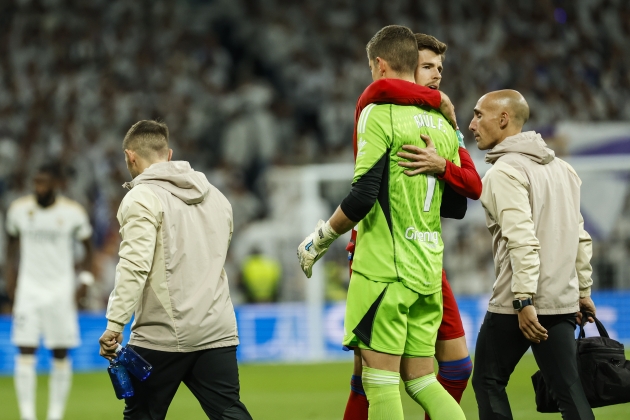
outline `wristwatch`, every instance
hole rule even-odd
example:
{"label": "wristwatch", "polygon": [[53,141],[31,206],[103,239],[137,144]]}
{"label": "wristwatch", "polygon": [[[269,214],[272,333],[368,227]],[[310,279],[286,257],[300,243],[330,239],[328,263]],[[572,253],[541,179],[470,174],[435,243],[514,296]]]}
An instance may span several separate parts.
{"label": "wristwatch", "polygon": [[512,301],[513,307],[516,310],[520,312],[524,307],[534,304],[531,297],[528,298],[524,299],[515,299]]}

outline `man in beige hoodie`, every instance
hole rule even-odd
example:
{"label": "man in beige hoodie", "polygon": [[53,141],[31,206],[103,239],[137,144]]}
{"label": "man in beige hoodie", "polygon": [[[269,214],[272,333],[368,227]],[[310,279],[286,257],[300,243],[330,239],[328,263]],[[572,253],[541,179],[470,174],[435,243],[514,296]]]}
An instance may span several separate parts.
{"label": "man in beige hoodie", "polygon": [[554,155],[538,133],[521,131],[529,116],[529,107],[520,93],[510,90],[490,92],[479,99],[469,128],[474,134],[480,150],[488,150],[485,161],[494,165],[483,178],[481,201],[486,213],[487,226],[492,235],[496,279],[486,315],[478,336],[475,359],[476,365],[472,381],[478,403],[480,419],[513,419],[505,388],[516,365],[530,346],[545,380],[555,395],[564,419],[594,419],[578,375],[574,333],[576,318],[581,319],[581,311],[595,314],[595,306],[590,298],[592,245],[580,212],[580,179],[571,166]]}
{"label": "man in beige hoodie", "polygon": [[135,312],[129,345],[154,367],[147,381],[141,382],[132,377],[135,395],[125,400],[124,419],[164,419],[169,405],[182,381],[197,398],[208,417],[214,420],[252,420],[246,408],[240,401],[236,348],[238,339],[234,309],[231,302],[224,265],[233,227],[232,208],[227,199],[208,182],[204,174],[192,170],[188,162],[171,161],[172,153],[168,144],[168,129],[165,124],[154,121],[139,121],[130,128],[123,142],[126,163],[133,180],[124,185],[129,191],[121,203],[117,217],[120,223],[121,242],[114,289],[111,293],[107,310],[107,328],[100,339],[101,355],[109,359],[115,356],[115,349],[122,340],[122,331]]}

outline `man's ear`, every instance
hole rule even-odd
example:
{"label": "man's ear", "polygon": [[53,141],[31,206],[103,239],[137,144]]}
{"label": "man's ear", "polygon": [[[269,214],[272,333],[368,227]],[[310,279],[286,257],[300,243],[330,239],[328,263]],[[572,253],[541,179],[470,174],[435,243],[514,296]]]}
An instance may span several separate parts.
{"label": "man's ear", "polygon": [[376,57],[375,62],[376,60],[376,66],[377,64],[379,70],[379,74],[382,76],[386,73],[389,67],[386,61],[383,59],[379,57]]}
{"label": "man's ear", "polygon": [[127,149],[124,150],[124,151],[126,158],[126,160],[130,163],[135,163],[136,159],[136,155],[134,151]]}
{"label": "man's ear", "polygon": [[504,111],[501,114],[499,121],[499,124],[501,129],[505,129],[508,125],[510,121],[510,117],[508,113]]}
{"label": "man's ear", "polygon": [[168,160],[169,161],[171,161],[172,160],[173,150],[171,149],[169,149]]}

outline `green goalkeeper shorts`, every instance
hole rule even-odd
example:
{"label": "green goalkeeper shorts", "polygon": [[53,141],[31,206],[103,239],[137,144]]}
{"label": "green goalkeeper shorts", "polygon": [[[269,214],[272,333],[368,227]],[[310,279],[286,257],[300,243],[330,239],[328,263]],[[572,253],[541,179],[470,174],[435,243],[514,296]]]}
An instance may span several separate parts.
{"label": "green goalkeeper shorts", "polygon": [[434,356],[438,329],[441,323],[443,311],[441,291],[430,295],[422,295],[406,287],[400,282],[377,282],[368,280],[357,272],[353,272],[348,292],[344,324],[344,337],[343,344],[348,347],[357,347],[394,355],[401,355],[409,357],[430,357]]}

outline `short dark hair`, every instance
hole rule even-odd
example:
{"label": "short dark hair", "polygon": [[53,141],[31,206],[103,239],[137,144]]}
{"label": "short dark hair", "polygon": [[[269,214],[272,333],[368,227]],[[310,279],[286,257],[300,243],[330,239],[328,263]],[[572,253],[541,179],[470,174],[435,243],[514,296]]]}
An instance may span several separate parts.
{"label": "short dark hair", "polygon": [[156,154],[162,157],[169,152],[169,133],[167,125],[163,122],[150,120],[141,120],[133,125],[128,131],[124,138],[122,146],[123,150],[131,150],[135,152],[143,158],[150,158]]}
{"label": "short dark hair", "polygon": [[415,36],[418,50],[423,50],[427,49],[433,52],[438,55],[442,55],[441,56],[443,62],[445,58],[445,53],[447,49],[447,44],[443,43],[433,36],[421,33],[416,33]]}
{"label": "short dark hair", "polygon": [[382,58],[389,64],[393,71],[404,74],[414,73],[418,63],[418,52],[417,43],[414,34],[409,28],[398,25],[391,25],[383,28],[376,33],[368,43],[366,47],[369,60],[373,61],[378,57]]}
{"label": "short dark hair", "polygon": [[61,180],[63,176],[63,171],[60,163],[56,162],[48,162],[39,166],[37,172],[39,174],[45,174],[49,175],[52,179],[57,180]]}

